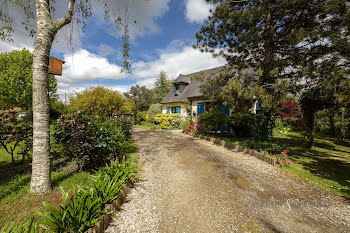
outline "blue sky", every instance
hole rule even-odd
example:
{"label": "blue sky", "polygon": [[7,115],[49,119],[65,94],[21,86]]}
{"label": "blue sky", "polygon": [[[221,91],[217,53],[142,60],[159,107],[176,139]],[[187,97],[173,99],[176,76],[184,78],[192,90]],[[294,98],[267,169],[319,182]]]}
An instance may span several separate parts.
{"label": "blue sky", "polygon": [[[63,97],[66,92],[69,97],[93,85],[102,85],[124,93],[133,85],[137,84],[152,87],[155,79],[161,70],[165,71],[169,78],[174,78],[181,73],[185,74],[225,64],[225,60],[221,58],[214,58],[209,54],[201,53],[191,47],[196,42],[195,33],[199,31],[203,22],[209,15],[209,9],[214,6],[206,4],[204,0],[151,0],[147,1],[131,0],[129,7],[130,22],[136,20],[136,24],[130,23],[130,59],[132,63],[132,74],[127,75],[120,72],[122,64],[121,55],[121,33],[108,21],[103,20],[102,14],[97,5],[93,6],[96,12],[94,16],[87,21],[87,28],[83,31],[79,25],[73,24],[65,26],[55,39],[51,55],[65,60],[63,75],[58,78],[58,92]],[[14,43],[0,42],[0,52],[24,48],[33,51],[33,39],[27,37],[19,25],[14,38]],[[65,14],[67,7],[67,0],[63,0],[56,3],[55,19]],[[14,15],[17,9],[13,9]]]}

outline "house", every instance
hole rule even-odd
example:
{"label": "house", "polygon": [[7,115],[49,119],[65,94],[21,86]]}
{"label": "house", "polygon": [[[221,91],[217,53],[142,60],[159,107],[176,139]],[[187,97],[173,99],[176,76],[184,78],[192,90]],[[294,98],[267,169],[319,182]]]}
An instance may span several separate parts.
{"label": "house", "polygon": [[[169,91],[165,97],[161,102],[162,106],[162,113],[175,113],[180,114],[186,119],[190,119],[196,122],[198,116],[208,110],[207,109],[208,103],[213,101],[204,97],[200,90],[200,87],[203,83],[203,81],[197,79],[196,77],[201,77],[205,79],[211,78],[216,76],[225,69],[228,67],[225,65],[210,69],[197,72],[185,75],[180,74],[173,82],[174,88],[170,91]],[[227,115],[231,114],[233,110],[228,108],[223,105],[221,111]],[[255,113],[256,112],[257,104],[252,107],[252,112]]]}

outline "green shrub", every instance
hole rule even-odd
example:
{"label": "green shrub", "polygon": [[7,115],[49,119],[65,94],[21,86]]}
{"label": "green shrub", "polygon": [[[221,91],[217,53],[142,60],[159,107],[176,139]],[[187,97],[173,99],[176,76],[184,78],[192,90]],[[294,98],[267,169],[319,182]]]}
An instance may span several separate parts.
{"label": "green shrub", "polygon": [[185,130],[186,130],[186,127],[187,129],[189,125],[193,125],[193,121],[191,120],[184,120],[186,121],[182,121],[179,127],[180,129]]}
{"label": "green shrub", "polygon": [[252,137],[254,132],[255,126],[255,118],[252,114],[246,113],[234,113],[227,117],[226,123],[229,128],[233,130],[234,134],[238,137]]}
{"label": "green shrub", "polygon": [[215,131],[220,129],[220,125],[225,122],[225,116],[223,112],[208,112],[201,114],[198,118],[198,122],[201,126],[203,128],[208,131]]}
{"label": "green shrub", "polygon": [[254,130],[254,134],[253,135],[254,139],[261,141],[265,141],[271,139],[271,138],[273,135],[273,130],[275,126],[275,114],[268,110],[264,110],[262,115],[257,115],[256,118]]}
{"label": "green shrub", "polygon": [[162,112],[162,105],[158,103],[159,104],[153,104],[149,107],[148,112],[148,121],[152,123],[154,123],[154,116],[157,114],[161,114]]}
{"label": "green shrub", "polygon": [[136,117],[136,121],[138,124],[145,121],[148,121],[148,112],[146,111],[142,111],[144,112],[137,112]]}
{"label": "green shrub", "polygon": [[48,212],[46,213],[38,213],[41,218],[39,222],[55,232],[67,232],[72,233],[79,232],[84,232],[95,225],[106,213],[100,210],[102,205],[101,200],[94,195],[92,190],[78,189],[75,190],[74,195],[69,196],[62,188],[63,204],[60,205],[58,210],[48,203],[43,203]]}
{"label": "green shrub", "polygon": [[246,140],[245,140],[239,143],[239,145],[252,149],[259,151],[266,151],[270,153],[279,153],[285,149],[286,149],[286,147],[282,145],[269,141],[262,141],[250,139]]}
{"label": "green shrub", "polygon": [[58,154],[68,158],[74,157],[77,161],[80,170],[102,166],[109,160],[117,158],[121,160],[131,142],[125,135],[131,136],[131,126],[114,119],[103,121],[99,119],[93,120],[78,113],[73,113],[71,114],[65,114],[61,115],[54,128],[54,140],[57,145],[53,148],[59,151],[54,154]]}

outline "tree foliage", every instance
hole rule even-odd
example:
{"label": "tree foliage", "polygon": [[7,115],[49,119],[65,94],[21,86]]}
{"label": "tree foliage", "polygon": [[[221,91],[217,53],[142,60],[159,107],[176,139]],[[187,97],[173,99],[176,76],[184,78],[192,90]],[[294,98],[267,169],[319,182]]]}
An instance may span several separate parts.
{"label": "tree foliage", "polygon": [[128,92],[124,93],[125,97],[130,100],[134,103],[134,111],[138,112],[143,111],[147,111],[152,103],[154,103],[153,94],[152,90],[148,89],[146,86],[142,86],[136,85],[134,86],[132,86],[130,90]]}
{"label": "tree foliage", "polygon": [[172,82],[172,80],[168,79],[165,71],[161,71],[158,76],[155,82],[153,90],[154,98],[154,103],[160,103],[167,94],[173,87]]}
{"label": "tree foliage", "polygon": [[[349,8],[344,0],[336,0],[332,1],[324,0],[293,0],[289,1],[263,0],[259,1],[249,0],[207,0],[219,4],[197,34],[197,43],[195,47],[203,51],[211,52],[215,55],[223,55],[229,62],[240,70],[250,68],[257,70],[261,69],[262,74],[259,80],[260,84],[270,84],[281,78],[288,78],[293,85],[289,89],[296,90],[315,83],[337,69],[342,69],[349,66],[349,54],[350,44],[348,38],[350,34],[349,25]],[[269,89],[269,85],[265,85],[264,89]]]}
{"label": "tree foliage", "polygon": [[131,112],[132,108],[132,105],[129,100],[125,99],[122,95],[117,92],[107,88],[100,86],[95,87],[91,87],[76,96],[71,98],[70,101],[72,109],[76,111],[80,111],[85,114],[92,115],[107,117],[111,117],[114,115],[119,114],[125,112]]}
{"label": "tree foliage", "polygon": [[19,108],[12,107],[7,105],[0,110],[0,145],[7,153],[11,155],[12,163],[15,163],[15,158],[16,150],[21,146],[21,150],[16,153],[22,155],[22,162],[31,150],[32,146],[32,126],[27,122],[19,120],[18,113]]}
{"label": "tree foliage", "polygon": [[[21,50],[15,50],[11,52],[5,53],[0,53],[0,105],[10,104],[14,106],[20,107],[26,109],[30,109],[32,105],[32,65],[33,61],[32,54],[28,50],[25,49]],[[58,99],[57,90],[57,78],[53,75],[49,75],[49,95],[52,102]]]}

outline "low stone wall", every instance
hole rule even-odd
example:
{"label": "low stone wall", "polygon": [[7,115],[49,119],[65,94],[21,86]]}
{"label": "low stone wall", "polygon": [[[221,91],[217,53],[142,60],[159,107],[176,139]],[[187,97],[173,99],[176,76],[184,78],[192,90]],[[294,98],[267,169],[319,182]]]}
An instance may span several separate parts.
{"label": "low stone wall", "polygon": [[113,217],[115,217],[118,210],[119,211],[120,210],[120,206],[125,202],[127,194],[129,193],[134,184],[130,181],[128,181],[123,187],[120,191],[117,197],[113,202],[112,204],[106,205],[105,211],[110,214],[108,214],[98,221],[93,228],[91,228],[84,233],[103,233],[108,227]]}
{"label": "low stone wall", "polygon": [[187,133],[189,132],[183,132],[186,134],[206,140],[211,142],[219,146],[222,146],[230,150],[237,152],[241,152],[248,155],[256,157],[256,158],[265,162],[273,166],[275,166],[277,165],[277,161],[273,158],[269,157],[264,154],[263,154],[251,149],[243,147],[239,145],[222,140],[212,137],[202,135]]}

